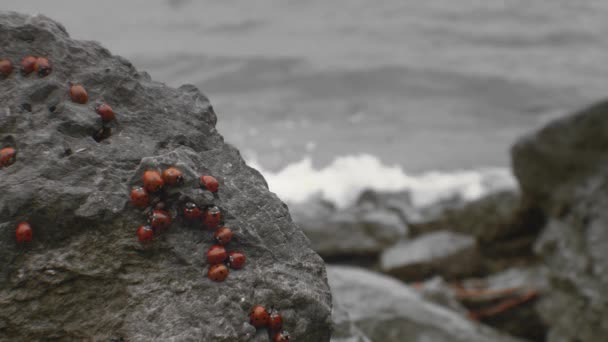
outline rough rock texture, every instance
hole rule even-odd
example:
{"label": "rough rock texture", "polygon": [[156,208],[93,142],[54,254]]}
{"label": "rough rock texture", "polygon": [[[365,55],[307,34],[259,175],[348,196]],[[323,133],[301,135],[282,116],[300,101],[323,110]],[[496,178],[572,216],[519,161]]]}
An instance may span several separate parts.
{"label": "rough rock texture", "polygon": [[[254,304],[273,305],[282,311],[286,328],[297,341],[329,341],[331,298],[322,259],[310,249],[308,240],[292,221],[286,206],[268,190],[263,177],[245,164],[237,150],[226,144],[215,128],[216,117],[206,97],[190,84],[174,89],[152,81],[146,73],[139,72],[125,59],[111,54],[97,43],[70,39],[62,26],[43,16],[32,17],[11,13],[0,13],[0,58],[10,58],[15,65],[27,54],[48,56],[54,71],[44,79],[32,74],[25,77],[16,72],[0,82],[0,143],[18,148],[18,161],[0,172],[0,341],[66,340],[107,340],[122,337],[129,341],[261,341],[269,340],[265,332],[257,333],[248,323],[248,311]],[[231,273],[224,283],[207,280],[204,253],[212,243],[211,232],[185,224],[180,218],[148,248],[138,244],[135,229],[145,221],[141,212],[127,204],[130,187],[139,183],[144,169],[166,167],[175,164],[184,171],[187,183],[168,194],[176,206],[189,198],[201,205],[215,203],[223,210],[227,225],[233,228],[235,236],[228,249],[243,251],[249,257],[245,269]],[[109,138],[98,143],[91,136],[101,126],[93,102],[102,99],[114,107],[118,120]],[[22,220],[30,221],[34,230],[34,241],[25,247],[15,244],[15,225]],[[91,100],[86,106],[73,103],[68,99],[68,82],[84,84]],[[203,173],[215,175],[221,182],[217,198],[197,186],[195,177]]]}
{"label": "rough rock texture", "polygon": [[518,341],[513,338],[503,336],[489,328],[483,327],[463,317],[459,314],[426,301],[412,289],[400,282],[383,275],[357,268],[341,266],[329,266],[328,275],[334,302],[333,316],[335,331],[332,337],[333,341],[354,341],[413,342],[496,342]]}
{"label": "rough rock texture", "polygon": [[473,237],[447,231],[441,231],[428,234],[412,240],[402,242],[388,249],[382,254],[380,263],[382,271],[408,281],[419,280],[437,274],[449,279],[466,277],[480,273],[480,265],[477,245]]}
{"label": "rough rock texture", "polygon": [[542,206],[549,217],[549,221],[536,245],[536,249],[548,266],[551,289],[548,296],[539,305],[540,312],[550,327],[548,340],[552,342],[585,342],[605,340],[608,333],[608,153],[608,102],[603,102],[575,114],[555,121],[535,133],[520,140],[512,149],[513,168],[525,196]]}

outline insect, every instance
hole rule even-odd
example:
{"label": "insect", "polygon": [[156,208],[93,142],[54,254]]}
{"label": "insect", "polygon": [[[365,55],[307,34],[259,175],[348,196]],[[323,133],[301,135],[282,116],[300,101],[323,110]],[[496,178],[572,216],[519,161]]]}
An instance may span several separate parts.
{"label": "insect", "polygon": [[221,227],[214,233],[214,237],[217,242],[221,245],[226,245],[232,238],[232,234],[233,236],[231,229],[227,227]]}
{"label": "insect", "polygon": [[269,317],[269,328],[273,331],[280,331],[282,327],[283,321],[282,317],[279,312],[273,309],[272,309],[270,314]]}
{"label": "insect", "polygon": [[184,217],[189,220],[196,220],[200,219],[202,215],[202,211],[201,210],[195,203],[191,202],[187,202],[184,207]]}
{"label": "insect", "polygon": [[217,193],[219,186],[219,184],[216,178],[212,176],[205,175],[200,177],[200,183],[201,187],[213,193]]}
{"label": "insect", "polygon": [[83,86],[81,85],[71,85],[69,93],[71,98],[73,102],[81,104],[86,104],[88,101],[88,96],[87,92]]}
{"label": "insect", "polygon": [[180,184],[183,182],[183,176],[182,172],[178,169],[174,167],[172,167],[165,169],[162,173],[162,177],[165,184],[172,185],[172,186]]}
{"label": "insect", "polygon": [[20,63],[21,67],[21,70],[22,74],[27,75],[34,71],[37,58],[33,56],[27,56],[22,59]]}
{"label": "insect", "polygon": [[8,59],[0,59],[0,75],[4,77],[5,77],[9,76],[12,72],[13,71],[13,67],[12,62]]}
{"label": "insect", "polygon": [[267,311],[263,306],[259,305],[255,305],[250,312],[249,316],[250,318],[250,322],[254,327],[258,328],[267,326],[269,322],[269,315]]}
{"label": "insect", "polygon": [[142,179],[145,189],[149,192],[155,193],[162,189],[164,182],[159,172],[155,170],[148,170],[144,172]]}
{"label": "insect", "polygon": [[239,269],[243,268],[246,260],[246,258],[244,254],[240,252],[232,252],[228,253],[228,266],[234,269]]}
{"label": "insect", "polygon": [[14,147],[6,147],[1,149],[0,150],[0,168],[7,167],[11,165],[16,161],[16,157],[17,153]]}
{"label": "insect", "polygon": [[203,225],[211,229],[213,229],[217,228],[220,222],[221,218],[221,213],[218,207],[217,206],[213,206],[207,208],[203,216]]}
{"label": "insect", "polygon": [[20,222],[17,227],[15,232],[16,236],[16,239],[18,243],[24,243],[31,242],[33,238],[33,232],[31,227],[29,223],[27,222]]}
{"label": "insect", "polygon": [[172,220],[170,214],[166,211],[157,209],[152,211],[149,218],[149,222],[153,229],[157,231],[167,229],[171,224]]}
{"label": "insect", "polygon": [[139,242],[143,243],[152,241],[154,236],[154,232],[152,228],[150,226],[146,226],[142,225],[137,230],[137,234]]}
{"label": "insect", "polygon": [[149,196],[146,190],[142,187],[137,186],[132,189],[130,194],[131,202],[136,208],[140,208],[142,209],[148,206],[149,202]]}
{"label": "insect", "polygon": [[208,249],[207,254],[207,259],[210,265],[211,264],[217,264],[221,263],[228,258],[227,253],[224,247],[219,245],[213,245]]}
{"label": "insect", "polygon": [[291,341],[288,332],[284,331],[274,333],[273,342],[286,342]]}
{"label": "insect", "polygon": [[225,280],[229,273],[229,271],[227,267],[223,264],[215,264],[210,267],[208,271],[208,277],[212,280],[220,282]]}
{"label": "insect", "polygon": [[39,76],[44,77],[50,74],[52,70],[50,63],[48,59],[44,57],[38,57],[34,65],[34,71],[36,71],[37,72]]}
{"label": "insect", "polygon": [[103,103],[96,105],[96,109],[95,107],[96,112],[100,117],[103,123],[104,122],[105,123],[113,121],[115,118],[115,114],[113,110],[112,111],[112,107],[107,104]]}

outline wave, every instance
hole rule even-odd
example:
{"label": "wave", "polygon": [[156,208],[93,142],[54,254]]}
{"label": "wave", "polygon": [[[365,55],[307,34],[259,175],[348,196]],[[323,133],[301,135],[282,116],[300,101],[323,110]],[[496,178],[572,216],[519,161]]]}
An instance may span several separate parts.
{"label": "wave", "polygon": [[276,172],[265,170],[255,159],[249,160],[248,164],[260,171],[268,182],[270,190],[274,192],[286,203],[302,203],[313,197],[318,196],[343,208],[353,203],[362,191],[369,189],[388,192],[409,191],[414,205],[420,207],[426,206],[441,200],[459,196],[465,200],[474,200],[490,192],[516,188],[516,181],[508,168],[491,167],[481,168],[475,170],[431,171],[416,175],[407,174],[400,166],[383,164],[377,157],[367,154],[338,156],[326,167],[319,169],[313,167],[311,158],[307,157]]}

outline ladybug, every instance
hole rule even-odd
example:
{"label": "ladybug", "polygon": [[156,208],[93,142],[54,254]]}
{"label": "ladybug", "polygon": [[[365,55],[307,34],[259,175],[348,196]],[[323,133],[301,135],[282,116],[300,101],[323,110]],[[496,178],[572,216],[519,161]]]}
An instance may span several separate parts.
{"label": "ladybug", "polygon": [[227,253],[224,247],[219,245],[213,245],[208,249],[207,254],[207,259],[209,264],[217,264],[221,263],[225,260],[227,259]]}
{"label": "ladybug", "polygon": [[220,222],[221,217],[221,213],[218,207],[216,206],[212,206],[207,208],[203,216],[203,225],[211,229],[213,229],[217,228]]}
{"label": "ladybug", "polygon": [[0,59],[0,75],[4,77],[8,77],[12,72],[13,71],[13,67],[12,62],[8,59]]}
{"label": "ladybug", "polygon": [[273,342],[285,342],[292,341],[290,338],[289,333],[283,330],[283,331],[275,333],[273,338]]}
{"label": "ladybug", "polygon": [[231,229],[227,227],[221,227],[214,233],[214,237],[217,242],[221,245],[226,245],[232,238],[232,234],[233,236]]}
{"label": "ladybug", "polygon": [[200,177],[200,185],[202,188],[207,190],[215,194],[218,190],[219,184],[216,178],[212,176],[205,175]]}
{"label": "ladybug", "polygon": [[142,178],[144,187],[147,191],[152,193],[157,192],[163,188],[164,182],[159,172],[155,170],[146,170]]}
{"label": "ladybug", "polygon": [[37,72],[39,76],[44,77],[50,74],[52,70],[50,63],[48,59],[44,57],[38,57],[34,65],[34,71],[36,71]]}
{"label": "ladybug", "polygon": [[200,219],[202,215],[202,211],[201,210],[195,203],[191,202],[187,202],[185,205],[184,210],[184,217],[189,220],[196,220]]}
{"label": "ladybug", "polygon": [[231,268],[235,269],[239,269],[243,268],[246,260],[246,258],[244,254],[240,252],[231,252],[229,253],[228,254],[228,264]]}
{"label": "ladybug", "polygon": [[17,225],[16,232],[15,231],[16,237],[16,241],[19,243],[24,243],[31,242],[33,238],[33,232],[31,227],[29,223],[27,222],[22,222]]}
{"label": "ladybug", "polygon": [[102,122],[110,122],[114,120],[115,118],[115,114],[112,109],[110,105],[103,103],[97,104],[95,109],[97,114],[101,117]]}
{"label": "ladybug", "polygon": [[140,209],[146,208],[149,204],[149,196],[146,190],[142,187],[137,186],[139,187],[134,187],[131,191],[130,196],[132,205],[137,208],[142,208]]}
{"label": "ladybug", "polygon": [[168,228],[171,224],[172,220],[170,215],[167,211],[163,210],[157,210],[154,210],[153,211],[150,215],[149,220],[149,222],[153,229],[158,230],[163,230]]}
{"label": "ladybug", "polygon": [[275,310],[271,310],[271,312],[269,318],[269,327],[271,331],[280,331],[282,327],[283,321],[282,317],[279,312]]}
{"label": "ladybug", "polygon": [[13,164],[16,160],[16,150],[12,147],[7,147],[0,149],[0,168],[7,167]]}
{"label": "ladybug", "polygon": [[162,173],[162,178],[165,184],[172,185],[172,186],[180,184],[183,182],[183,176],[182,172],[178,169],[174,167],[172,167],[165,169]]}
{"label": "ladybug", "polygon": [[215,281],[220,282],[225,280],[229,273],[229,271],[227,267],[223,264],[215,264],[210,267],[208,271],[208,278]]}
{"label": "ladybug", "polygon": [[72,85],[69,92],[71,98],[73,102],[81,104],[86,104],[88,101],[88,96],[87,92],[83,86],[81,85]]}
{"label": "ladybug", "polygon": [[152,228],[151,227],[146,225],[147,226],[141,225],[137,230],[137,234],[139,242],[143,243],[152,241],[154,236],[154,232]]}
{"label": "ladybug", "polygon": [[252,308],[252,309],[249,315],[250,319],[250,322],[254,327],[259,328],[267,326],[269,322],[269,315],[265,308],[261,305],[257,305]]}
{"label": "ladybug", "polygon": [[21,67],[21,70],[24,75],[27,75],[34,71],[37,59],[36,57],[32,56],[27,56],[22,59],[20,63]]}

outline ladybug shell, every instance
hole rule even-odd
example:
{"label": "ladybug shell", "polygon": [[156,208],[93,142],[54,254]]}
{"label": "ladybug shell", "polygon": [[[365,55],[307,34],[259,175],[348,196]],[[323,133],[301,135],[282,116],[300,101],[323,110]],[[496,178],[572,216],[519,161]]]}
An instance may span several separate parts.
{"label": "ladybug shell", "polygon": [[15,162],[16,158],[16,150],[12,147],[6,147],[1,149],[0,150],[0,168],[6,167],[11,165]]}
{"label": "ladybug shell", "polygon": [[39,76],[44,77],[51,73],[52,69],[50,63],[48,59],[44,57],[38,57],[36,60],[34,67],[34,71],[36,71],[37,72]]}
{"label": "ladybug shell", "polygon": [[170,214],[166,211],[157,209],[152,212],[149,219],[150,224],[154,230],[162,230],[168,228],[171,224],[172,220]]}
{"label": "ladybug shell", "polygon": [[205,175],[200,177],[200,185],[205,189],[213,193],[217,193],[219,186],[219,184],[216,178],[212,176]]}
{"label": "ladybug shell", "polygon": [[72,85],[69,92],[71,98],[73,102],[81,104],[86,104],[88,101],[88,96],[87,92],[83,86],[81,85]]}
{"label": "ladybug shell", "polygon": [[27,75],[34,71],[37,59],[36,57],[31,56],[27,56],[22,59],[20,63],[21,67],[21,70],[24,75]]}
{"label": "ladybug shell", "polygon": [[232,234],[233,236],[231,229],[227,227],[221,227],[214,233],[214,237],[217,242],[221,245],[226,245],[232,238]]}
{"label": "ladybug shell", "polygon": [[178,169],[174,167],[170,167],[170,168],[164,170],[162,174],[162,178],[165,184],[172,185],[177,185],[183,182],[183,176],[182,172]]}
{"label": "ladybug shell", "polygon": [[244,254],[240,252],[231,252],[229,253],[228,254],[228,262],[230,267],[234,269],[240,269],[244,267],[246,260],[246,258]]}
{"label": "ladybug shell", "polygon": [[258,328],[265,327],[268,325],[269,321],[269,315],[265,308],[261,305],[257,305],[252,308],[252,309],[249,315],[250,319],[250,323],[255,327]]}
{"label": "ladybug shell", "polygon": [[201,218],[202,216],[202,212],[200,208],[194,203],[190,202],[186,203],[186,204],[184,208],[184,217],[189,220],[197,220]]}
{"label": "ladybug shell", "polygon": [[100,117],[103,122],[110,122],[115,119],[115,114],[112,109],[112,107],[107,104],[103,103],[96,106],[96,112]]}
{"label": "ladybug shell", "polygon": [[26,222],[22,222],[18,224],[18,225],[15,232],[16,236],[16,241],[19,243],[26,243],[32,241],[33,237],[33,232],[31,226]]}
{"label": "ladybug shell", "polygon": [[226,251],[224,247],[219,245],[213,245],[208,249],[207,254],[207,259],[209,264],[217,264],[221,263],[226,260],[228,256]]}
{"label": "ladybug shell", "polygon": [[203,225],[209,228],[209,229],[213,229],[217,228],[220,222],[221,218],[221,213],[219,209],[215,206],[206,209],[204,214],[203,217]]}
{"label": "ladybug shell", "polygon": [[149,196],[146,190],[142,187],[134,187],[131,191],[130,196],[132,205],[137,208],[142,208],[140,209],[146,208],[149,204]]}
{"label": "ladybug shell", "polygon": [[282,327],[283,321],[282,317],[278,312],[274,311],[272,311],[269,318],[269,328],[273,331],[280,331]]}
{"label": "ladybug shell", "polygon": [[275,342],[285,342],[292,341],[290,338],[289,334],[285,331],[283,331],[275,333],[272,341]]}
{"label": "ladybug shell", "polygon": [[152,241],[154,236],[154,232],[152,228],[150,226],[146,226],[142,225],[137,230],[137,234],[139,242],[143,243]]}
{"label": "ladybug shell", "polygon": [[11,61],[7,59],[0,59],[0,75],[6,77],[11,74],[13,70],[13,66]]}
{"label": "ladybug shell", "polygon": [[164,184],[164,182],[159,172],[155,170],[146,170],[142,178],[144,187],[147,191],[152,193],[157,192],[161,190]]}
{"label": "ladybug shell", "polygon": [[217,264],[210,266],[210,267],[208,271],[208,278],[215,281],[220,282],[225,280],[229,273],[229,271],[227,267],[223,264]]}

